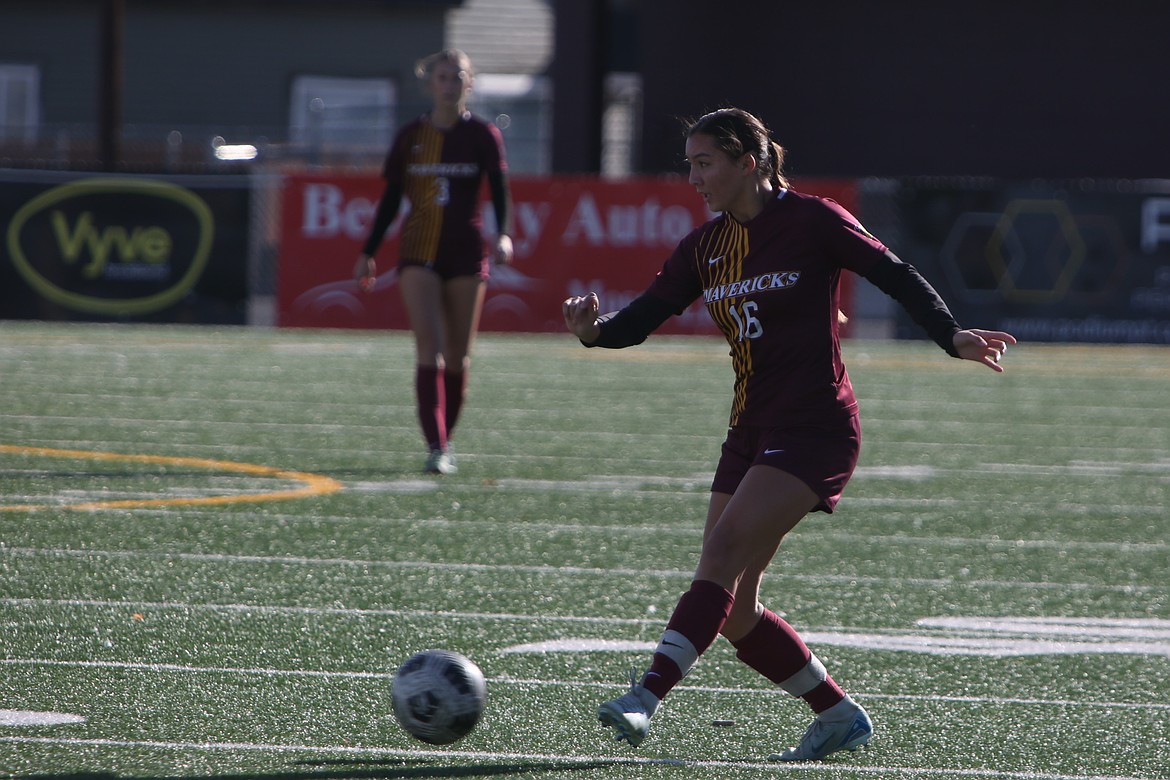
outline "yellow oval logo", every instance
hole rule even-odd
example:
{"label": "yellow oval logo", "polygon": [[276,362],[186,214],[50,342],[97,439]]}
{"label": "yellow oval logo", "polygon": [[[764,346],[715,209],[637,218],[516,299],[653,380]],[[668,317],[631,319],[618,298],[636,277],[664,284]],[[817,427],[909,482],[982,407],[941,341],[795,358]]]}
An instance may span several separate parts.
{"label": "yellow oval logo", "polygon": [[214,235],[214,221],[210,208],[197,194],[172,183],[148,179],[97,177],[71,182],[46,191],[29,200],[16,212],[8,228],[7,244],[14,265],[30,286],[46,299],[77,311],[116,316],[143,314],[158,311],[176,303],[196,284],[207,265]]}

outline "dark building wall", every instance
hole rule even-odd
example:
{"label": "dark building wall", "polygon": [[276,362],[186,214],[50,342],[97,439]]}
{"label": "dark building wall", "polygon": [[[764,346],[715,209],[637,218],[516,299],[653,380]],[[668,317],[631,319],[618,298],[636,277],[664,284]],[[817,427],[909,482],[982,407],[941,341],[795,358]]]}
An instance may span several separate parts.
{"label": "dark building wall", "polygon": [[42,120],[49,122],[96,122],[98,109],[101,3],[82,0],[38,3],[34,0],[16,0],[4,3],[0,25],[0,62],[39,66],[41,77]]}
{"label": "dark building wall", "polygon": [[[284,2],[252,0],[194,3],[176,0],[126,0],[124,34],[124,120],[127,124],[216,125],[287,129],[289,89],[296,75],[395,78],[401,107],[411,113],[425,105],[412,73],[415,60],[443,47],[444,14],[456,2],[373,2],[369,0],[340,0],[336,2]],[[101,3],[96,0],[4,0],[3,21],[0,25],[0,61],[41,65],[42,120],[48,125],[91,124],[98,119]]]}
{"label": "dark building wall", "polygon": [[600,128],[603,105],[603,85],[606,71],[610,69],[606,54],[609,37],[606,22],[607,14],[605,0],[558,0],[555,5],[556,19],[555,54],[549,70],[555,85],[553,107],[554,136],[552,162],[555,171],[563,173],[596,172],[600,170],[602,153]]}
{"label": "dark building wall", "polygon": [[331,13],[328,4],[294,3],[275,11],[268,3],[226,5],[221,13],[209,13],[203,5],[186,3],[153,3],[140,8],[132,2],[127,22],[127,121],[147,121],[144,112],[197,124],[206,124],[218,117],[243,125],[264,126],[276,120],[278,129],[287,129],[289,91],[295,75],[394,78],[400,91],[400,100],[414,102],[420,97],[412,71],[415,60],[443,47],[442,9],[421,12],[415,4],[399,10],[361,2]]}
{"label": "dark building wall", "polygon": [[678,119],[733,104],[760,114],[789,151],[789,170],[795,176],[987,175],[1007,177],[1170,177],[1170,104],[1165,83],[1170,79],[1169,4],[1152,0],[1000,0],[961,3],[932,0],[837,0],[833,2],[725,0],[719,3],[646,0],[640,3],[639,54],[644,81],[643,168],[648,171],[677,170],[682,146]]}

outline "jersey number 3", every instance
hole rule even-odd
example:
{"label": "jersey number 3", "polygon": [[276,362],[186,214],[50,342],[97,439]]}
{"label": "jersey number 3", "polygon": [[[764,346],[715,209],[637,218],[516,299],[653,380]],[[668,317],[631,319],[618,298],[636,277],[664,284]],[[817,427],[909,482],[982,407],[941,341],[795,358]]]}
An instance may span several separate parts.
{"label": "jersey number 3", "polygon": [[445,207],[450,201],[450,180],[446,177],[437,177],[435,181],[435,196],[434,200],[436,205]]}

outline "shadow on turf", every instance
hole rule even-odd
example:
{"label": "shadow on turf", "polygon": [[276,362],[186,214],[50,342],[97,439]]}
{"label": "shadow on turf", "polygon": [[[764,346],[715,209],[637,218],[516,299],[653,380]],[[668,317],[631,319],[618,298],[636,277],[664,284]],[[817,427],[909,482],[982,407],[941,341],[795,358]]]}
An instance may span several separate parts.
{"label": "shadow on turf", "polygon": [[[617,767],[627,763],[623,761],[592,761],[588,762],[536,761],[474,765],[442,765],[426,760],[389,759],[372,761],[351,761],[301,762],[296,765],[307,767],[301,771],[261,773],[244,773],[200,776],[186,776],[170,778],[164,776],[108,773],[102,772],[22,775],[17,780],[392,780],[396,778],[473,778],[528,774],[574,772]],[[307,769],[316,766],[330,769]]]}

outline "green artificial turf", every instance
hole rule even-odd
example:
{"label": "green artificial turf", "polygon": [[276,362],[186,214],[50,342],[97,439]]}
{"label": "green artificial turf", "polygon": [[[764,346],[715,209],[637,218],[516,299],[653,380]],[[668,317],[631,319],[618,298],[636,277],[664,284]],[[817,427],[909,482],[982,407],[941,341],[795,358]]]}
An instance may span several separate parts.
{"label": "green artificial turf", "polygon": [[[570,336],[480,334],[466,409],[456,437],[457,475],[426,477],[413,397],[413,346],[405,333],[0,323],[0,725],[0,777],[233,777],[278,780],[505,776],[519,778],[989,777],[1039,780],[1170,777],[1170,412],[1170,351],[1157,347],[1020,345],[1009,352],[1006,375],[950,359],[925,342],[846,342],[846,359],[862,405],[864,442],[860,467],[835,515],[808,517],[786,540],[765,581],[762,598],[802,631],[837,680],[871,712],[878,732],[868,749],[813,765],[776,765],[767,757],[800,738],[810,713],[742,665],[721,639],[668,699],[641,748],[613,743],[596,721],[596,704],[621,692],[629,666],[644,664],[697,560],[709,482],[725,428],[731,385],[726,346],[715,340],[659,337],[621,353],[582,349]],[[474,733],[448,748],[433,748],[409,738],[390,715],[390,683],[397,663],[426,646],[453,648],[477,661],[488,680],[488,709]],[[74,724],[26,725],[19,718],[46,712],[80,716]]]}

